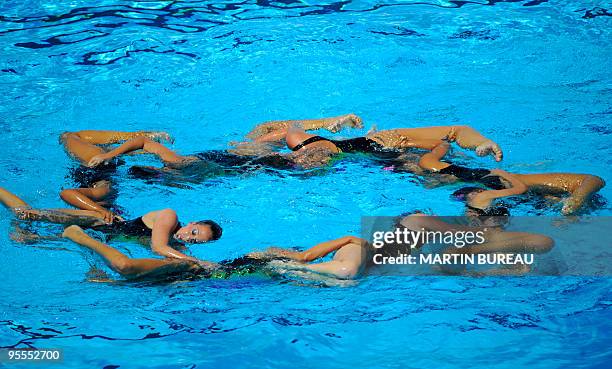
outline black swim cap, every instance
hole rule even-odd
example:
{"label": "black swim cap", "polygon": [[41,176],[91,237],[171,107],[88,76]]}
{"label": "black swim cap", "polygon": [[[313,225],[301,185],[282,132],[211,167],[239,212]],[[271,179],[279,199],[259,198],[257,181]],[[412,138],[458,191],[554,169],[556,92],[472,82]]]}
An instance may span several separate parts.
{"label": "black swim cap", "polygon": [[196,222],[196,224],[203,225],[207,225],[209,226],[211,230],[212,236],[211,240],[214,241],[219,239],[222,235],[222,229],[220,225],[215,222],[211,220],[202,220],[204,221],[200,221]]}

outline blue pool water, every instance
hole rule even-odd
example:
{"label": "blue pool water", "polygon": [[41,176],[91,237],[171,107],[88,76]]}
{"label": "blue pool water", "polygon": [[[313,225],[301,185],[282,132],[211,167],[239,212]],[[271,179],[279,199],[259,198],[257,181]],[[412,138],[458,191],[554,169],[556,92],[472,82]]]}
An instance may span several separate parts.
{"label": "blue pool water", "polygon": [[[597,174],[611,183],[611,3],[604,1],[353,1],[331,2],[297,1],[9,1],[0,4],[0,186],[7,187],[36,207],[63,207],[57,193],[71,183],[65,176],[73,164],[57,142],[60,132],[80,129],[167,130],[177,139],[173,147],[183,153],[226,148],[229,141],[240,140],[256,123],[268,120],[330,116],[353,112],[378,129],[446,124],[469,124],[495,139],[505,150],[503,169],[522,172],[569,171]],[[324,287],[252,277],[158,285],[98,284],[85,281],[91,263],[103,268],[103,262],[68,242],[59,241],[28,247],[8,240],[10,213],[0,208],[0,271],[0,347],[64,348],[64,368],[324,367],[457,368],[607,368],[612,360],[611,282],[610,278],[441,278],[367,277],[355,285]],[[226,228],[220,242],[192,247],[194,256],[217,261],[271,245],[304,247],[346,234],[359,234],[361,215],[395,215],[419,209],[445,215],[461,215],[463,204],[449,201],[452,186],[426,190],[416,178],[347,161],[337,163],[328,175],[306,178],[262,174],[214,179],[185,189],[121,178],[117,202],[133,216],[165,207],[175,208],[182,219],[215,218]],[[601,190],[602,199],[592,215],[612,215],[612,185]],[[526,205],[515,208],[513,215],[553,215]],[[467,152],[469,162],[490,167],[498,164]],[[133,256],[149,255],[143,247],[122,245]],[[128,164],[156,163],[149,157],[127,157]],[[341,132],[348,137],[365,130]]]}

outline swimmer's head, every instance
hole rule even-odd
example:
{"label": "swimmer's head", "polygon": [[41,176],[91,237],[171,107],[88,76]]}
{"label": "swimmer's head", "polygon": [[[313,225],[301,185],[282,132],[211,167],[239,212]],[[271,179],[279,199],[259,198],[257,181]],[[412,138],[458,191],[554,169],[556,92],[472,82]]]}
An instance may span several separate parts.
{"label": "swimmer's head", "polygon": [[187,243],[201,243],[218,240],[222,234],[222,228],[215,222],[211,220],[202,220],[204,221],[192,222],[182,227],[174,234],[174,238],[179,241]]}
{"label": "swimmer's head", "polygon": [[459,189],[452,193],[451,198],[458,201],[468,202],[475,195],[481,192],[485,191],[486,190],[480,187],[468,186],[469,187],[464,187]]}

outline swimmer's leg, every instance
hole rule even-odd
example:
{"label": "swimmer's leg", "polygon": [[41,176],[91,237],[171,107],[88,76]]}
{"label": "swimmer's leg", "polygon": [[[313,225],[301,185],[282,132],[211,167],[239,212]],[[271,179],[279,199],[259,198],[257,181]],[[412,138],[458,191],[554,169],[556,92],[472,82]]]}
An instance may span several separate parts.
{"label": "swimmer's leg", "polygon": [[140,132],[101,131],[94,130],[83,130],[85,131],[67,132],[61,135],[61,141],[69,153],[86,165],[94,156],[107,152],[100,147],[95,146],[101,144],[110,144],[132,139],[138,137],[145,137],[153,139],[170,140],[170,136],[166,133],[162,132],[148,132],[144,131]]}
{"label": "swimmer's leg", "polygon": [[0,186],[0,202],[6,207],[14,213],[17,218],[23,220],[46,221],[51,223],[70,224],[79,224],[88,226],[100,223],[104,219],[97,213],[92,211],[65,209],[32,209],[27,203],[17,196]]}
{"label": "swimmer's leg", "polygon": [[17,218],[22,220],[37,221],[60,224],[73,224],[88,227],[104,224],[105,222],[102,216],[98,212],[84,210],[64,209],[17,209],[15,212]]}
{"label": "swimmer's leg", "polygon": [[0,202],[6,207],[10,210],[14,212],[18,209],[28,209],[31,207],[27,203],[17,196],[16,195],[1,187],[0,188]]}
{"label": "swimmer's leg", "polygon": [[79,209],[91,211],[95,212],[107,222],[111,223],[114,219],[123,220],[114,214],[103,206],[99,201],[104,199],[111,191],[111,186],[109,181],[99,181],[94,184],[94,187],[90,188],[84,188],[66,189],[61,191],[60,196],[65,202]]}
{"label": "swimmer's leg", "polygon": [[[354,114],[348,114],[329,118],[303,120],[270,121],[257,125],[246,137],[250,139],[257,139],[258,137],[278,131],[282,133],[277,136],[280,141],[286,134],[288,129],[293,126],[298,126],[305,130],[309,130],[326,129],[332,132],[336,132],[345,127],[351,127],[362,128],[362,122],[361,118]],[[273,140],[267,139],[268,142]]]}
{"label": "swimmer's leg", "polygon": [[564,205],[561,212],[565,215],[569,215],[574,213],[578,210],[598,191],[605,186],[605,182],[599,177],[591,175],[586,175],[579,186],[572,193],[568,198],[564,200]]}
{"label": "swimmer's leg", "polygon": [[190,160],[198,160],[194,157],[188,157],[182,156],[162,144],[143,136],[139,136],[134,138],[130,139],[119,146],[102,155],[100,155],[86,164],[93,166],[99,165],[101,162],[109,160],[124,154],[139,150],[158,156],[161,160],[168,164],[180,164]]}
{"label": "swimmer's leg", "polygon": [[146,258],[136,259],[130,258],[119,251],[92,238],[85,233],[82,229],[77,226],[70,226],[64,231],[63,236],[68,239],[95,252],[104,258],[105,262],[116,272],[129,279],[152,277],[158,277],[174,273],[186,272],[194,270],[194,264],[183,260],[161,259],[144,259]]}
{"label": "swimmer's leg", "polygon": [[479,156],[483,156],[492,153],[498,162],[502,159],[503,153],[497,144],[469,126],[438,126],[434,127],[430,127],[399,129],[384,130],[369,134],[368,137],[387,147],[394,148],[400,148],[415,147],[414,142],[422,142],[432,145],[437,140],[442,140],[455,141],[460,147],[475,150]]}
{"label": "swimmer's leg", "polygon": [[69,132],[62,134],[61,139],[67,152],[77,159],[81,162],[81,164],[87,165],[87,164],[91,158],[97,155],[105,153],[106,151],[100,147],[83,139],[76,133]]}
{"label": "swimmer's leg", "polygon": [[155,131],[142,131],[130,132],[106,130],[80,130],[82,131],[71,132],[67,132],[62,135],[62,139],[66,136],[74,136],[87,143],[96,145],[117,143],[139,137],[145,137],[153,140],[164,141],[170,141],[172,140],[169,134],[165,132]]}

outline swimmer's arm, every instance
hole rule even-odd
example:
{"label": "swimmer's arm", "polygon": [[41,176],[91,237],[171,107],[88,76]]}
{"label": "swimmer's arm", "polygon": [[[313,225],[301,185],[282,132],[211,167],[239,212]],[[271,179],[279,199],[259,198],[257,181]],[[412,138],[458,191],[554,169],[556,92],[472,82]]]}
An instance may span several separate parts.
{"label": "swimmer's arm", "polygon": [[501,190],[489,190],[476,194],[469,203],[470,206],[481,208],[485,208],[489,206],[494,199],[518,195],[525,193],[529,189],[526,185],[516,177],[505,171],[497,169],[491,171],[491,174],[499,176],[505,179],[510,183],[512,187]]}
{"label": "swimmer's arm", "polygon": [[422,169],[431,170],[440,170],[449,165],[440,161],[447,153],[451,145],[447,142],[441,141],[440,144],[432,148],[430,152],[423,155],[420,159],[418,164]]}
{"label": "swimmer's arm", "polygon": [[329,254],[333,252],[350,243],[362,243],[367,242],[360,238],[353,236],[346,236],[337,239],[321,243],[314,246],[302,252],[298,252],[294,255],[293,259],[303,262],[308,262],[324,257]]}
{"label": "swimmer's arm", "polygon": [[157,212],[152,231],[151,244],[152,251],[159,255],[166,257],[196,262],[200,263],[199,259],[191,257],[180,252],[169,246],[170,236],[178,221],[176,214],[172,209],[165,209]]}
{"label": "swimmer's arm", "polygon": [[60,196],[64,201],[71,205],[83,210],[89,210],[94,211],[98,213],[103,217],[105,222],[111,223],[117,218],[121,219],[114,214],[109,210],[103,207],[96,202],[89,198],[84,192],[92,189],[66,189],[61,191]]}

